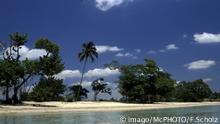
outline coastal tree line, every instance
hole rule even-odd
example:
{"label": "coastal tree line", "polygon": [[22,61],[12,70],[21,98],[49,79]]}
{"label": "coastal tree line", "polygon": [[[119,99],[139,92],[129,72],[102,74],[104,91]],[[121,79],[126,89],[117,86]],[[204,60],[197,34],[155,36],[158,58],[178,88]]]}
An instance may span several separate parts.
{"label": "coastal tree line", "polygon": [[[68,86],[65,85],[62,79],[59,79],[54,76],[64,70],[64,64],[59,54],[60,49],[58,45],[51,41],[45,38],[38,39],[35,43],[35,49],[44,49],[47,53],[34,61],[27,58],[21,60],[21,48],[28,42],[27,35],[25,34],[14,33],[14,34],[9,35],[10,41],[7,45],[0,41],[1,56],[0,57],[0,83],[1,91],[5,96],[4,103],[13,104],[23,103],[22,101],[79,101],[83,99],[86,99],[89,92],[82,84],[84,77],[84,73],[86,69],[86,65],[89,61],[93,62],[99,57],[94,43],[90,41],[83,43],[82,48],[78,55],[79,61],[83,62],[81,79],[79,84]],[[154,60],[150,59],[145,59],[143,64],[125,65],[120,64],[117,60],[105,65],[105,66],[111,69],[118,69],[121,73],[117,81],[119,92],[123,97],[119,100],[123,102],[148,103],[152,103],[162,101],[202,101],[205,99],[220,99],[220,93],[215,92],[213,93],[207,84],[201,79],[193,81],[186,81],[178,82],[170,77],[172,76],[160,68]],[[91,87],[94,93],[94,100],[97,100],[98,94],[103,93],[111,95],[111,89],[107,87],[107,84],[102,77],[92,82]]]}

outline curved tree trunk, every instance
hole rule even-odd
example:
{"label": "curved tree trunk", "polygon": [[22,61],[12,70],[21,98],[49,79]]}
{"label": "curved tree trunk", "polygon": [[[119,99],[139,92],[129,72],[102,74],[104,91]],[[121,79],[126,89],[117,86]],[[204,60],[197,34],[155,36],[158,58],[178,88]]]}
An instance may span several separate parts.
{"label": "curved tree trunk", "polygon": [[[79,97],[80,97],[80,93],[81,89],[84,76],[85,69],[87,61],[87,57],[84,62],[82,70],[82,74],[80,82],[79,86],[80,84],[76,97],[75,101],[76,100],[77,102]],[[80,100],[81,100],[82,99],[80,99]]]}

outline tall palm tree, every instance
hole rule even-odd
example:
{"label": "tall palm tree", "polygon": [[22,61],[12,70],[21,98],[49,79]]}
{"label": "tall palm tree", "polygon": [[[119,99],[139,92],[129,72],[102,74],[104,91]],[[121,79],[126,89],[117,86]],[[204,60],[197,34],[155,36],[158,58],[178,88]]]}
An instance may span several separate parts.
{"label": "tall palm tree", "polygon": [[[89,58],[90,60],[91,58],[91,62],[94,62],[95,59],[98,58],[98,54],[94,43],[92,41],[88,41],[90,42],[83,43],[81,52],[78,54],[78,57],[80,61],[81,62],[85,61],[84,62],[82,70],[82,74],[80,82],[80,86],[83,86],[82,85],[82,84],[84,76],[86,64]],[[78,100],[79,95],[79,91],[81,90],[80,88],[82,87],[79,87],[79,89],[77,95],[76,100]]]}

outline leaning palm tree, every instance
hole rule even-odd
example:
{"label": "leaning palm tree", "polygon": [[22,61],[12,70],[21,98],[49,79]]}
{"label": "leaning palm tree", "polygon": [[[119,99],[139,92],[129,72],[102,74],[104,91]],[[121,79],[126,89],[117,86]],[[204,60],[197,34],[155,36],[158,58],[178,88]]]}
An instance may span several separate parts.
{"label": "leaning palm tree", "polygon": [[[84,78],[84,74],[86,66],[86,64],[89,58],[90,60],[91,58],[91,62],[94,62],[95,59],[98,58],[98,54],[94,43],[91,41],[90,41],[86,43],[83,43],[82,47],[82,51],[78,54],[78,57],[80,61],[81,62],[85,61],[84,62],[82,70],[82,74],[80,82],[80,84],[78,85],[82,86],[83,78]],[[79,89],[76,97],[76,100],[78,100],[79,95],[79,91],[82,89]],[[80,86],[79,88],[81,88]]]}

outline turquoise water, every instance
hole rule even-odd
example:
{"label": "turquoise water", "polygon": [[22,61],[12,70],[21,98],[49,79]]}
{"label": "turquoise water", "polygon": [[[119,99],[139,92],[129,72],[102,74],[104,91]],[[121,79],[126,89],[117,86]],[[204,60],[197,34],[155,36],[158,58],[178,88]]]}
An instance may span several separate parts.
{"label": "turquoise water", "polygon": [[[190,118],[192,119],[193,118],[192,122],[189,122],[190,124],[194,122],[194,123],[199,124],[207,124],[214,123],[218,124],[220,123],[219,118],[220,120],[220,106],[209,106],[205,107],[200,107],[188,108],[174,109],[152,110],[131,111],[111,112],[70,112],[39,114],[20,114],[12,115],[14,114],[6,115],[0,115],[0,124],[145,124],[143,123],[149,124],[149,119],[154,117],[154,118],[158,119],[159,118],[170,117],[170,122],[164,121],[156,122],[159,124],[159,123],[163,124],[168,123],[179,123],[185,121],[184,119]],[[175,122],[173,121],[179,120],[176,118],[180,118],[181,117],[181,121]],[[198,119],[200,120],[196,120],[196,118]]]}

